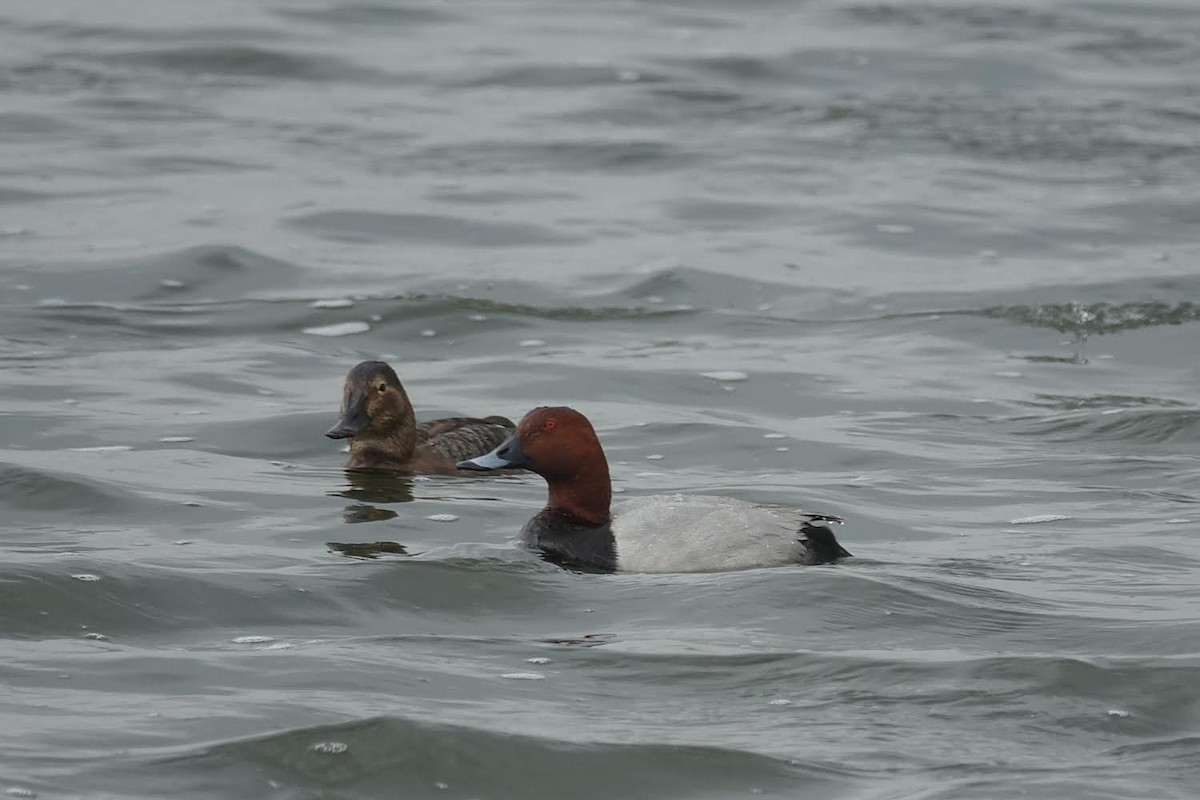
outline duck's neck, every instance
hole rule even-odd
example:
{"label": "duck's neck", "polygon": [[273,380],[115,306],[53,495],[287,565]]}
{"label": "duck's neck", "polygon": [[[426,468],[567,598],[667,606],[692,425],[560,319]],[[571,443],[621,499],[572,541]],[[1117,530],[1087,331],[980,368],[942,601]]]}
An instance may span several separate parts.
{"label": "duck's neck", "polygon": [[608,465],[603,453],[599,452],[596,456],[585,460],[570,475],[548,477],[549,496],[546,511],[569,515],[589,524],[602,525],[610,522],[611,484]]}
{"label": "duck's neck", "polygon": [[395,409],[390,409],[387,418],[379,420],[367,431],[350,439],[350,450],[351,458],[358,461],[373,461],[399,463],[405,463],[412,459],[416,445],[417,434],[414,411],[406,396],[402,396],[401,401]]}

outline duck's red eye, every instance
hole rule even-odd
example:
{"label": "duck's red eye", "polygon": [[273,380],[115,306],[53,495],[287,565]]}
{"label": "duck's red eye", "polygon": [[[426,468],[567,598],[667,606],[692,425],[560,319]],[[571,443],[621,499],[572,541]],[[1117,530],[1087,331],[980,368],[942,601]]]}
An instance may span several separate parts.
{"label": "duck's red eye", "polygon": [[551,419],[544,423],[543,429],[547,431],[553,430],[557,424],[555,420]]}

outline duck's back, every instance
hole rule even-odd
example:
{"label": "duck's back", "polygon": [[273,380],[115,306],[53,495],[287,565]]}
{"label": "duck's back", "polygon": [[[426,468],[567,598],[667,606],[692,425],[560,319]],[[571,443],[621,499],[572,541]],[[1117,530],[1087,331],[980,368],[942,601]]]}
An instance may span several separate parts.
{"label": "duck's back", "polygon": [[654,495],[621,502],[613,507],[611,525],[616,544],[618,570],[634,572],[687,572],[720,571],[813,562],[812,554],[805,542],[805,531],[829,521],[841,521],[837,517],[806,512],[796,508],[758,504],[727,497],[682,495]]}
{"label": "duck's back", "polygon": [[490,416],[485,418],[453,417],[427,421],[416,425],[417,445],[454,461],[459,461],[474,458],[489,452],[500,445],[513,433],[515,426],[509,419],[499,416]]}

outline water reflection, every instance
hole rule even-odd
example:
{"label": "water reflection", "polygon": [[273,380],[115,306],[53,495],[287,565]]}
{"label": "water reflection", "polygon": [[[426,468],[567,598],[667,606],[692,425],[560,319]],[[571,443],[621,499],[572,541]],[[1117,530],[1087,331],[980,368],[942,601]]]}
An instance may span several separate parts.
{"label": "water reflection", "polygon": [[[329,493],[333,496],[340,496],[357,501],[362,504],[375,503],[389,503],[412,502],[413,477],[388,470],[345,470],[345,476],[350,486]],[[366,521],[361,518],[347,521]]]}
{"label": "water reflection", "polygon": [[390,509],[385,509],[370,505],[362,504],[353,504],[345,507],[343,511],[343,520],[348,524],[382,521],[392,519],[398,516],[397,512]]}
{"label": "water reflection", "polygon": [[328,542],[327,547],[348,557],[373,559],[385,554],[400,555],[409,555],[406,547],[400,543],[388,541],[377,541],[375,542]]}

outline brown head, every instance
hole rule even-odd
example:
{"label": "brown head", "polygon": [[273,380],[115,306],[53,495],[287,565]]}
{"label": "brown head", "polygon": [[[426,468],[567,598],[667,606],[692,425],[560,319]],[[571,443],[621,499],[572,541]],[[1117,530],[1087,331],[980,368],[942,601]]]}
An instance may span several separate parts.
{"label": "brown head", "polygon": [[538,407],[526,414],[519,423],[513,436],[489,454],[456,464],[460,470],[490,470],[520,467],[533,471],[545,478],[549,486],[548,509],[564,512],[599,525],[608,521],[611,501],[611,485],[607,462],[602,447],[590,422],[584,415],[568,407]]}
{"label": "brown head", "polygon": [[324,434],[331,439],[350,438],[352,451],[365,446],[388,450],[398,457],[408,458],[415,443],[415,418],[410,401],[394,370],[383,361],[364,361],[353,368],[345,379],[340,421]]}

